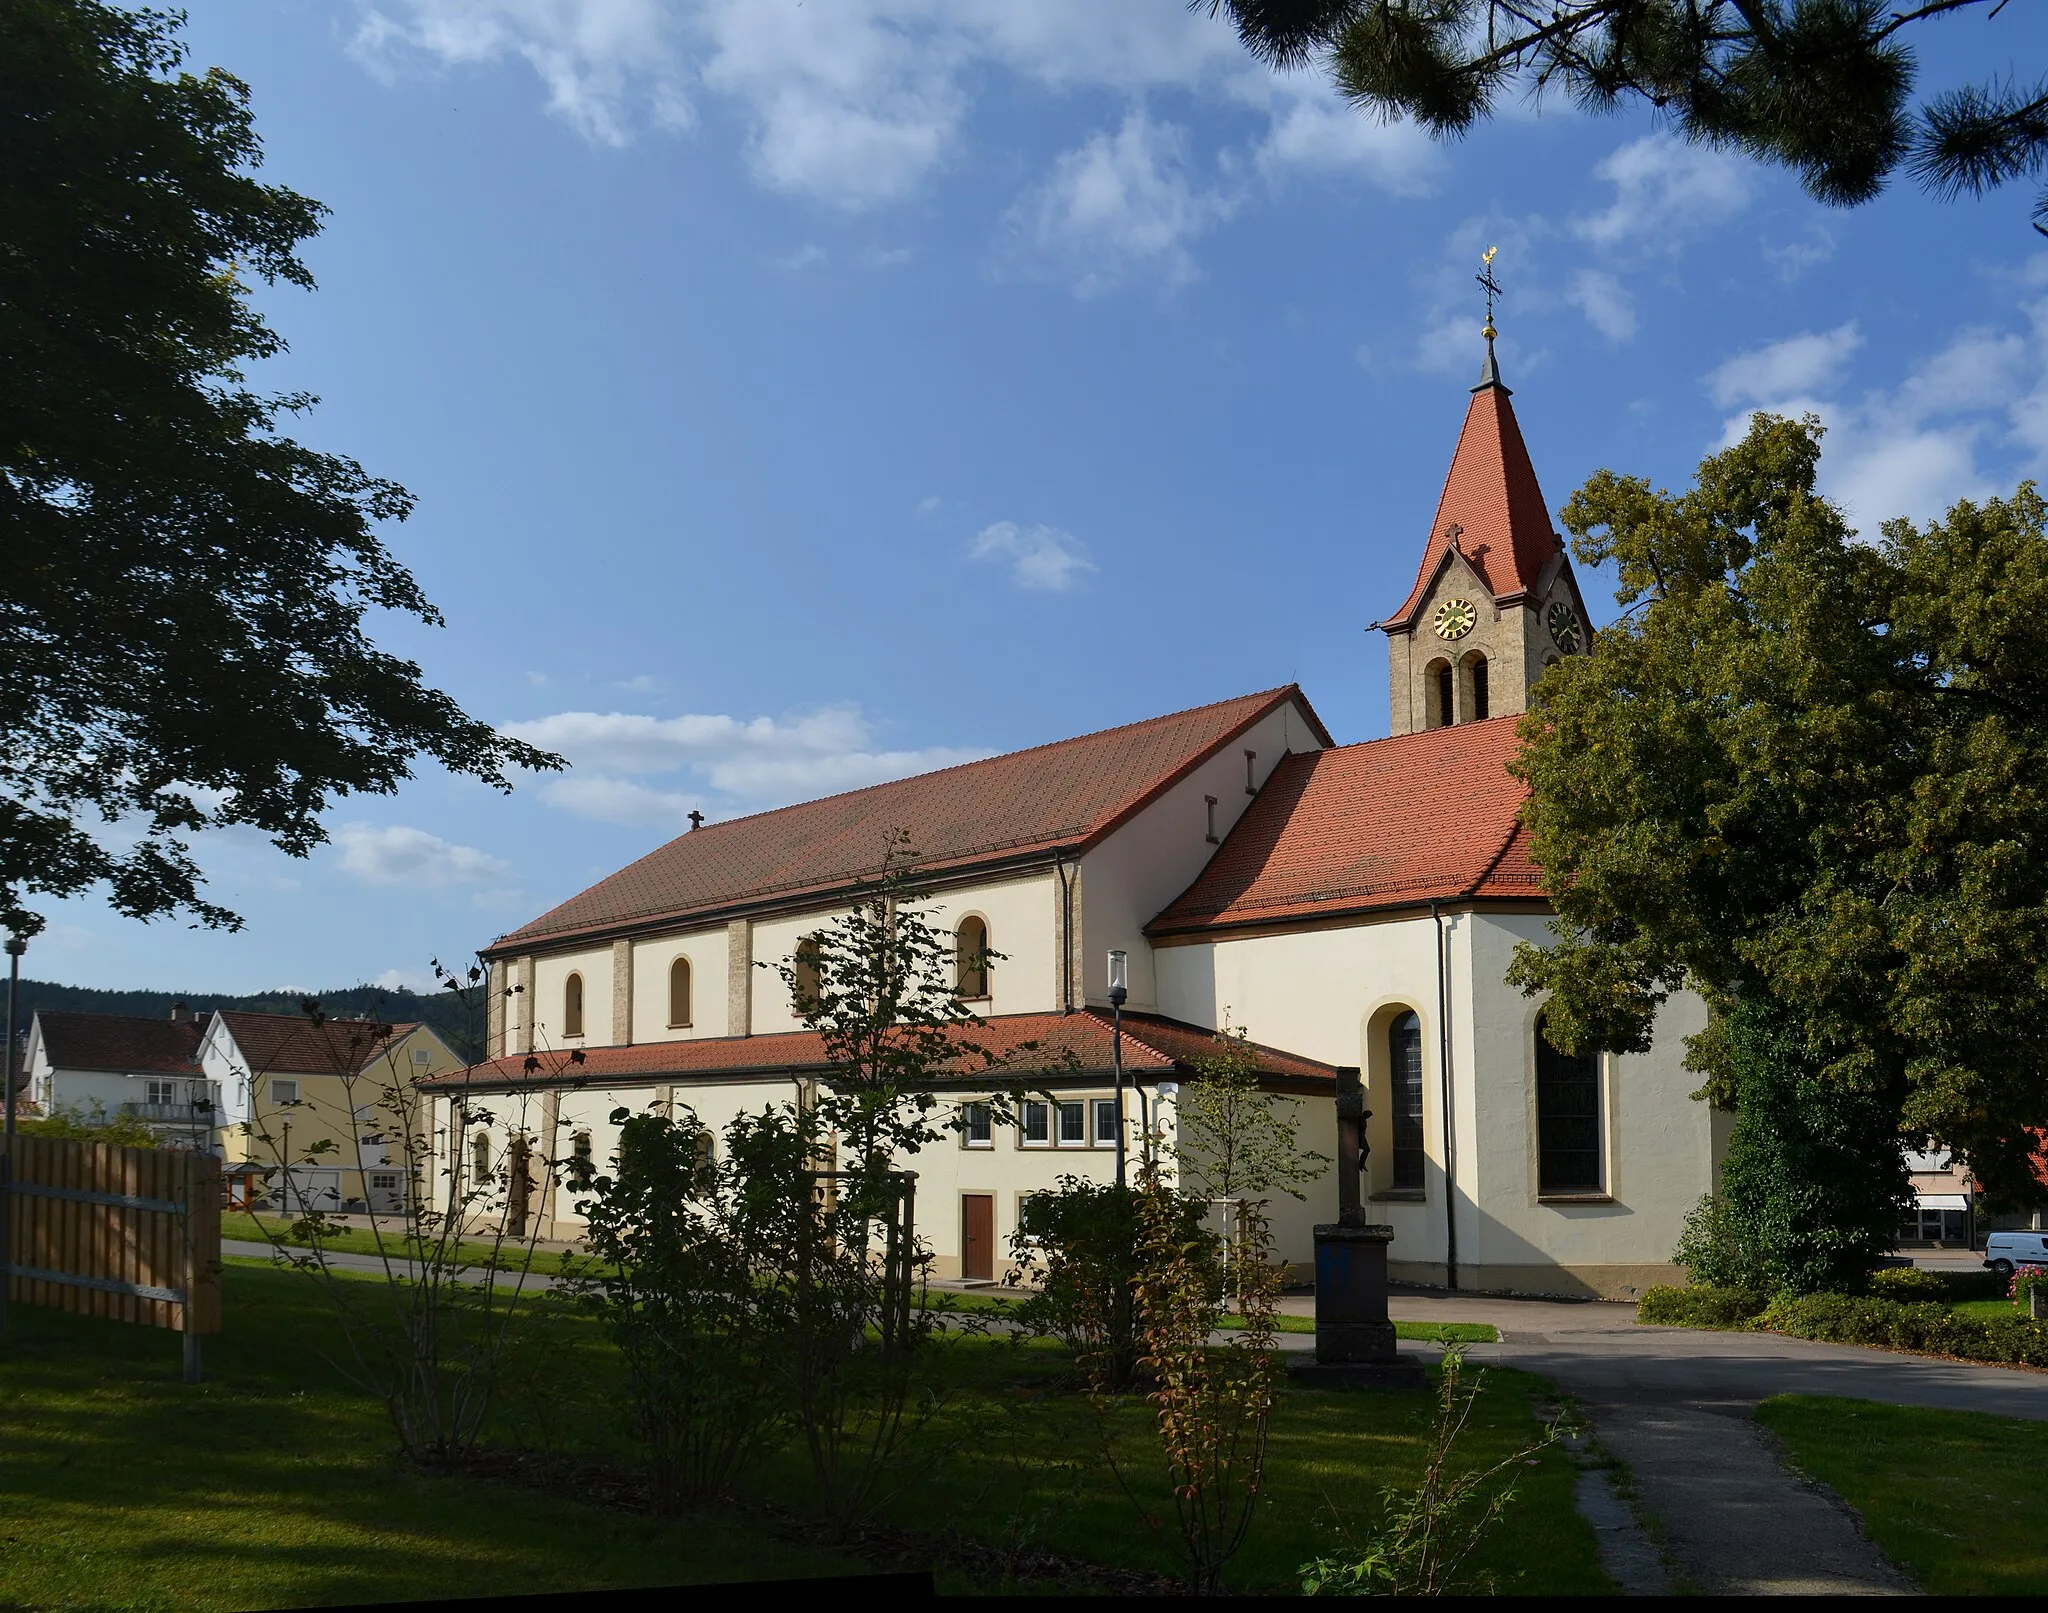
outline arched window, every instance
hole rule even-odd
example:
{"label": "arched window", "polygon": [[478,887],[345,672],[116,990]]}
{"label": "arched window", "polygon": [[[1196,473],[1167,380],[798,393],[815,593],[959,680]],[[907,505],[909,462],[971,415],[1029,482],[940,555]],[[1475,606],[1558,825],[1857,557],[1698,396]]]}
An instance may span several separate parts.
{"label": "arched window", "polygon": [[1489,715],[1488,682],[1488,665],[1484,656],[1475,654],[1468,658],[1467,662],[1470,692],[1470,718],[1474,721],[1485,720]]}
{"label": "arched window", "polygon": [[570,973],[564,985],[563,1033],[564,1037],[581,1037],[584,1033],[584,990],[583,979],[579,973]]}
{"label": "arched window", "polygon": [[969,916],[962,921],[956,932],[956,993],[962,1000],[980,1000],[990,997],[989,933],[986,921],[977,916]]}
{"label": "arched window", "polygon": [[1451,726],[1455,721],[1455,670],[1446,662],[1438,666],[1435,677],[1435,720],[1431,726]]}
{"label": "arched window", "polygon": [[1390,1127],[1393,1165],[1392,1186],[1397,1190],[1420,1190],[1424,1184],[1423,1071],[1421,1023],[1413,1011],[1398,1016],[1389,1027]]}
{"label": "arched window", "polygon": [[1546,1034],[1545,1021],[1539,1017],[1536,1030],[1536,1086],[1539,1162],[1539,1194],[1600,1193],[1603,1189],[1598,1055],[1566,1055],[1551,1045]]}
{"label": "arched window", "polygon": [[816,1008],[822,989],[823,944],[819,936],[813,935],[800,938],[792,962],[792,993],[794,1006],[800,1018],[806,1016]]}
{"label": "arched window", "polygon": [[488,1133],[480,1130],[474,1134],[472,1141],[472,1163],[475,1180],[480,1185],[489,1181],[491,1175],[492,1161],[491,1141]]}
{"label": "arched window", "polygon": [[671,1028],[689,1027],[692,1023],[691,998],[691,966],[688,957],[679,956],[671,962],[668,980],[668,1023]]}

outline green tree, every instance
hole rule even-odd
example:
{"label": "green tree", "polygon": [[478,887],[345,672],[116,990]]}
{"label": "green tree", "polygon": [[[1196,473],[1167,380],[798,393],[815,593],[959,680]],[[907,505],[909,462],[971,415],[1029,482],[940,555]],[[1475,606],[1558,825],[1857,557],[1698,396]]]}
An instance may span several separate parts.
{"label": "green tree", "polygon": [[1875,542],[1859,542],[1815,487],[1820,426],[1758,415],[1743,442],[1702,462],[1692,488],[1677,496],[1607,471],[1592,477],[1562,512],[1582,564],[1617,566],[1622,618],[1600,634],[1597,653],[1555,665],[1534,690],[1516,769],[1532,786],[1525,817],[1556,908],[1554,946],[1519,948],[1508,979],[1530,991],[1549,990],[1548,1034],[1566,1050],[1646,1048],[1657,1004],[1682,986],[1700,991],[1715,1013],[1688,1053],[1712,1098],[1735,1108],[1747,1101],[1741,1060],[1731,1055],[1729,1010],[1761,998],[1796,1016],[1802,1076],[1889,1135],[1933,1136],[1962,1151],[1993,1194],[2026,1195],[2032,1128],[2048,1123],[2048,550],[2048,507],[2029,483],[2008,499],[1961,503],[1927,527],[1893,520]]}
{"label": "green tree", "polygon": [[[1907,32],[1934,17],[1988,7],[1987,19],[2005,10],[2004,0],[1934,0],[1893,10],[1884,0],[1574,0],[1543,6],[1523,0],[1206,0],[1211,13],[1226,12],[1249,50],[1276,67],[1320,66],[1360,111],[1386,119],[1409,117],[1438,138],[1461,136],[1511,95],[1560,93],[1583,108],[1602,112],[1645,103],[1687,140],[1732,149],[1796,171],[1808,192],[1825,203],[1849,206],[1871,200],[1902,163],[1936,195],[1976,194],[2048,167],[2048,80],[1959,86],[1916,101],[1916,59]],[[2048,234],[2048,194],[2035,207],[2036,228]]]}
{"label": "green tree", "polygon": [[1298,1139],[1300,1105],[1261,1090],[1259,1056],[1242,1029],[1233,1028],[1227,1021],[1214,1040],[1214,1052],[1190,1059],[1195,1075],[1183,1085],[1176,1105],[1176,1135],[1171,1149],[1181,1190],[1202,1199],[1239,1202],[1278,1190],[1300,1201],[1305,1185],[1320,1177],[1330,1162],[1327,1156],[1302,1148]]}
{"label": "green tree", "polygon": [[31,934],[41,922],[25,905],[33,893],[66,897],[104,880],[117,910],[140,919],[186,911],[208,925],[235,926],[234,914],[207,900],[186,839],[209,826],[248,825],[299,856],[325,839],[318,815],[334,795],[391,792],[420,755],[505,789],[507,768],[559,766],[557,759],[499,736],[422,681],[418,666],[376,649],[363,630],[366,613],[389,610],[436,624],[442,620],[375,531],[411,510],[411,496],[347,458],[310,451],[276,429],[315,400],[251,391],[242,368],[284,347],[254,306],[252,282],[313,285],[298,251],[325,216],[319,203],[254,177],[261,155],[245,85],[220,69],[188,73],[176,14],[122,11],[87,0],[12,0],[0,10],[0,459],[0,926]]}

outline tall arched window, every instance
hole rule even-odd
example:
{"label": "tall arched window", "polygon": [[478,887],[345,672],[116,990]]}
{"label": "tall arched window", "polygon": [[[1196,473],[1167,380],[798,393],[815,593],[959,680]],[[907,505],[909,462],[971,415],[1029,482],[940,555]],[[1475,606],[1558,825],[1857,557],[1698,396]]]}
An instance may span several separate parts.
{"label": "tall arched window", "polygon": [[792,962],[793,1003],[800,1017],[810,1012],[817,1003],[822,989],[823,946],[819,936],[811,935],[799,939]]}
{"label": "tall arched window", "polygon": [[688,958],[679,956],[671,962],[668,979],[668,1023],[671,1028],[689,1027],[692,1023],[691,988],[691,966]]}
{"label": "tall arched window", "polygon": [[1489,715],[1488,667],[1485,656],[1474,654],[1467,661],[1471,697],[1470,716],[1473,721],[1484,721]]}
{"label": "tall arched window", "polygon": [[1424,1186],[1423,1069],[1421,1023],[1413,1011],[1398,1016],[1389,1027],[1390,1127],[1393,1166],[1391,1183],[1396,1190],[1419,1190]]}
{"label": "tall arched window", "polygon": [[563,1029],[562,1034],[566,1037],[580,1037],[584,1035],[584,990],[583,979],[579,973],[571,973],[567,978],[564,988]]}
{"label": "tall arched window", "polygon": [[1566,1055],[1551,1045],[1545,1032],[1545,1021],[1539,1017],[1536,1030],[1536,1086],[1539,1162],[1539,1194],[1598,1193],[1604,1191],[1602,1158],[1598,1055]]}
{"label": "tall arched window", "polygon": [[1433,726],[1451,726],[1455,721],[1455,671],[1447,662],[1438,667],[1435,678],[1435,721]]}
{"label": "tall arched window", "polygon": [[491,1174],[492,1158],[491,1141],[488,1132],[480,1130],[472,1138],[472,1164],[476,1185],[482,1185],[489,1181]]}
{"label": "tall arched window", "polygon": [[977,916],[969,916],[962,921],[956,932],[956,993],[962,1000],[980,1000],[990,997],[989,933],[986,921]]}

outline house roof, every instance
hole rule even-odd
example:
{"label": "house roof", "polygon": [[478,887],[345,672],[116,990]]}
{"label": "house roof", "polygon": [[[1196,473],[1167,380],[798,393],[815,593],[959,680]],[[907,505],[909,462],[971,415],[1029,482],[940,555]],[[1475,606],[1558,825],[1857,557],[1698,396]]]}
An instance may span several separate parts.
{"label": "house roof", "polygon": [[[828,1070],[821,1038],[812,1031],[695,1039],[588,1049],[579,1063],[560,1053],[532,1056],[515,1055],[419,1082],[426,1089],[544,1085],[641,1084],[655,1081],[813,1073]],[[1102,1075],[1112,1070],[1112,1019],[1105,1010],[993,1016],[962,1032],[1001,1062],[997,1080],[1076,1074]],[[1129,1076],[1173,1080],[1192,1072],[1191,1060],[1215,1051],[1213,1031],[1154,1015],[1126,1013],[1122,1019],[1123,1063]],[[1333,1066],[1254,1043],[1263,1075],[1281,1085],[1328,1084],[1334,1080]],[[979,1061],[963,1062],[961,1079],[972,1082],[981,1068]]]}
{"label": "house roof", "polygon": [[191,1020],[178,1021],[101,1013],[43,1010],[34,1016],[44,1051],[54,1069],[194,1074],[204,1026]]}
{"label": "house roof", "polygon": [[1562,552],[1506,388],[1495,377],[1473,389],[1471,401],[1413,587],[1401,607],[1378,625],[1395,631],[1411,627],[1415,613],[1454,548],[1472,566],[1497,603],[1505,603],[1540,586],[1545,569]]}
{"label": "house roof", "polygon": [[383,1024],[359,1020],[327,1020],[316,1026],[304,1016],[218,1009],[215,1017],[225,1024],[252,1074],[322,1075],[357,1074],[383,1057],[386,1050],[420,1027],[415,1023]]}
{"label": "house roof", "polygon": [[1148,936],[1167,937],[1467,897],[1543,900],[1542,873],[1529,856],[1519,812],[1526,788],[1506,770],[1518,747],[1517,718],[1506,716],[1291,757],[1274,773],[1190,888],[1146,927]]}
{"label": "house roof", "polygon": [[630,924],[675,921],[768,900],[830,891],[881,870],[891,831],[906,831],[924,874],[1093,844],[1201,761],[1282,705],[1293,701],[1306,716],[1305,742],[1333,743],[1296,685],[1289,686],[797,805],[701,827],[677,838],[492,944],[485,952],[495,955]]}

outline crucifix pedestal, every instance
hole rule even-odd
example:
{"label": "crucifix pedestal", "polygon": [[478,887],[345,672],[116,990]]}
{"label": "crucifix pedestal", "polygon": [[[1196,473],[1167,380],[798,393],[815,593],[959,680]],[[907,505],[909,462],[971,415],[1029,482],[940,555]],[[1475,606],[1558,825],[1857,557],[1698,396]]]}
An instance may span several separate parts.
{"label": "crucifix pedestal", "polygon": [[1338,1069],[1337,1146],[1338,1222],[1314,1227],[1316,1279],[1316,1344],[1313,1360],[1290,1360],[1291,1375],[1305,1387],[1420,1387],[1425,1379],[1421,1360],[1398,1353],[1395,1328],[1388,1314],[1388,1249],[1394,1235],[1391,1226],[1366,1222],[1360,1187],[1367,1153],[1363,1088],[1357,1068]]}

